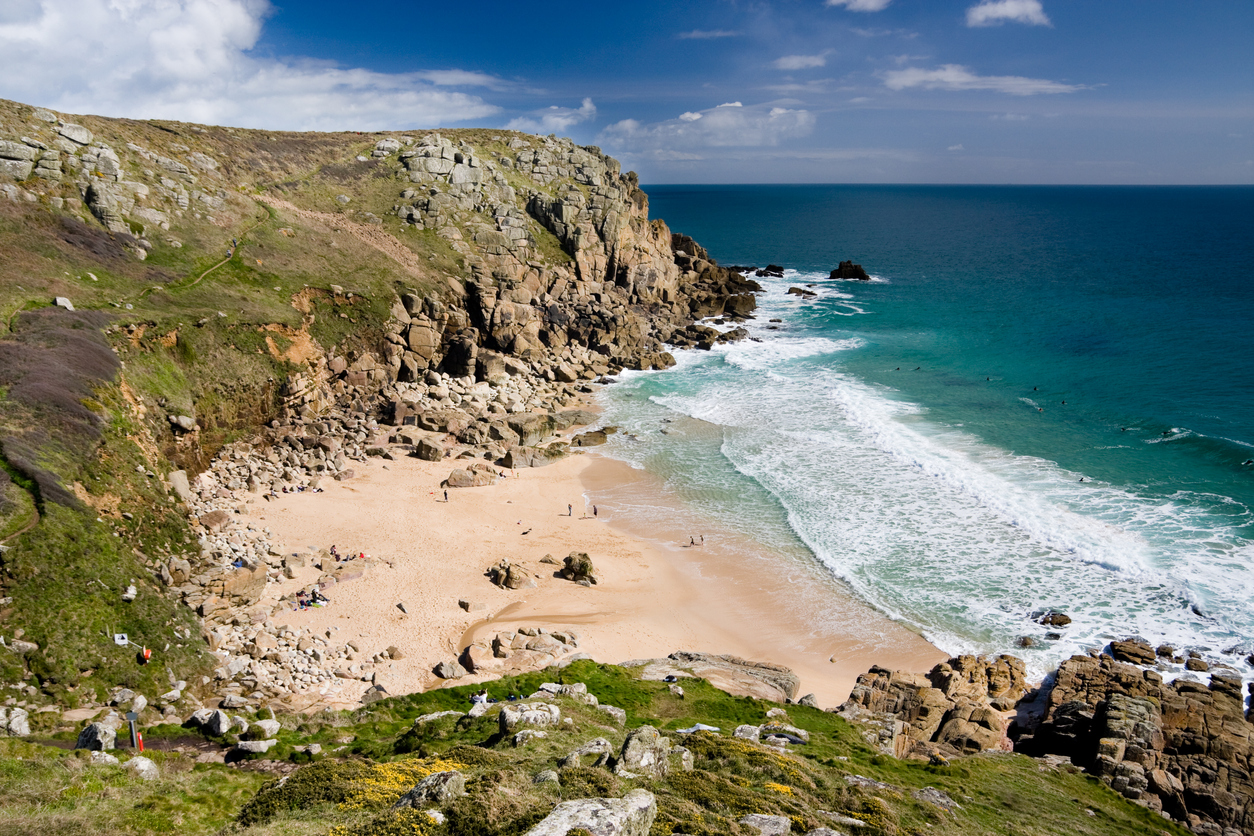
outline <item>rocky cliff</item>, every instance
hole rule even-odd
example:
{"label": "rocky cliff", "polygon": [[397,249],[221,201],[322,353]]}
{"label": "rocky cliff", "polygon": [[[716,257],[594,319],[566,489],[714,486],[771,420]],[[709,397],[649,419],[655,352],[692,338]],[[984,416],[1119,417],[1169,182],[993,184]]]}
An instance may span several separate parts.
{"label": "rocky cliff", "polygon": [[1254,779],[1251,774],[1253,729],[1239,677],[1228,671],[1214,671],[1207,684],[1189,676],[1167,684],[1155,668],[1156,650],[1138,639],[1113,642],[1105,653],[1071,657],[1038,689],[1026,688],[1021,660],[1003,655],[994,660],[965,656],[949,660],[924,676],[875,668],[861,677],[840,713],[862,726],[869,742],[897,757],[927,758],[938,764],[958,755],[989,751],[1014,751],[1087,770],[1129,800],[1182,823],[1201,836],[1235,836],[1254,833]]}
{"label": "rocky cliff", "polygon": [[[352,477],[354,465],[397,446],[427,459],[470,457],[512,467],[543,465],[568,453],[552,435],[589,419],[567,408],[610,373],[673,365],[666,344],[704,348],[746,336],[744,330],[698,324],[704,318],[736,321],[752,314],[756,283],[716,264],[700,246],[651,217],[635,175],[594,147],[510,132],[295,134],[62,114],[0,101],[0,239],[15,256],[0,266],[0,302],[7,328],[0,347],[18,357],[39,334],[105,327],[102,349],[117,356],[105,371],[68,369],[63,379],[91,379],[94,430],[82,444],[43,428],[61,393],[29,405],[11,396],[0,409],[0,444],[7,467],[0,503],[0,538],[12,538],[1,561],[0,630],[20,630],[37,648],[13,669],[46,695],[63,697],[81,681],[84,657],[100,656],[118,685],[143,680],[100,636],[79,635],[55,620],[56,602],[99,588],[98,617],[139,637],[170,633],[164,601],[194,610],[211,657],[200,657],[190,624],[180,624],[168,656],[184,679],[268,697],[334,675],[335,653],[314,671],[275,662],[278,649],[256,646],[266,615],[253,609],[267,583],[290,570],[265,531],[246,524],[235,511],[262,494]],[[70,537],[50,550],[46,540],[55,516],[74,529],[114,536],[84,561]],[[492,471],[463,467],[450,474],[450,485],[480,484]],[[138,606],[108,593],[131,589],[152,611],[137,621]],[[131,485],[104,462],[136,461]],[[42,580],[55,568],[65,586],[53,591]],[[99,321],[83,317],[82,308],[105,311]]]}

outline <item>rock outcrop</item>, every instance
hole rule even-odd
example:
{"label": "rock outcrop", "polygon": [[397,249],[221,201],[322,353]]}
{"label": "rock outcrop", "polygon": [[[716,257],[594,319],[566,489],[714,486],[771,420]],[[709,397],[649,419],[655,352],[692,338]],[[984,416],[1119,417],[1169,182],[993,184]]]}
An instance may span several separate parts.
{"label": "rock outcrop", "polygon": [[642,789],[634,789],[621,799],[603,798],[587,798],[563,802],[557,805],[547,817],[526,832],[525,836],[562,836],[574,830],[581,830],[595,836],[648,836],[657,812],[656,801],[652,793]]}

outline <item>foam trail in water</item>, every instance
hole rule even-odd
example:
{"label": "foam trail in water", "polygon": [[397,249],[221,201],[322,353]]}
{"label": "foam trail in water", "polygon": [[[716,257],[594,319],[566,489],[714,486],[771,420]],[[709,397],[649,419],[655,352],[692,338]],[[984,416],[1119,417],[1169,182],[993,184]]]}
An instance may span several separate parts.
{"label": "foam trail in water", "polygon": [[[1070,654],[1134,632],[1182,647],[1233,644],[1254,625],[1248,602],[1254,595],[1254,576],[1234,530],[1249,521],[1249,509],[1189,495],[1157,503],[1111,486],[1087,483],[1047,462],[992,449],[955,429],[930,424],[921,410],[833,369],[842,352],[858,348],[860,341],[779,337],[759,343],[745,342],[701,353],[680,372],[654,378],[672,384],[650,393],[652,403],[724,427],[723,464],[763,485],[785,509],[789,526],[823,563],[881,610],[914,625],[949,652],[1021,652],[1038,673]],[[1061,608],[1075,619],[1062,640],[1046,641],[1043,628],[1028,619],[1032,611]],[[1024,634],[1043,642],[1040,647],[1021,651],[1014,647]]]}

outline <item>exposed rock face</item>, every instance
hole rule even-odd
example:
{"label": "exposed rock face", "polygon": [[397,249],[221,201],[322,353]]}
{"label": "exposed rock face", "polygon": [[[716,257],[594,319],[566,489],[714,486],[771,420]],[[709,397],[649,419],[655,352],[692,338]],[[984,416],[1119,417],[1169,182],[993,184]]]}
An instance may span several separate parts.
{"label": "exposed rock face", "polygon": [[656,802],[652,793],[642,789],[635,789],[621,799],[591,798],[562,802],[542,821],[526,832],[525,836],[563,836],[572,830],[581,829],[595,836],[648,836],[656,814]]}
{"label": "exposed rock face", "polygon": [[[1017,748],[1030,754],[1063,754],[1098,775],[1126,797],[1185,822],[1198,833],[1219,833],[1227,827],[1254,833],[1254,786],[1249,767],[1254,751],[1254,726],[1245,718],[1240,679],[1219,674],[1212,676],[1209,685],[1183,679],[1166,686],[1158,674],[1109,657],[1074,656],[1061,665],[1048,698],[1044,722],[1020,738]],[[1144,649],[1136,642],[1135,657],[1144,659]],[[1122,642],[1121,655],[1130,656],[1126,648],[1134,642]]]}
{"label": "exposed rock face", "polygon": [[903,724],[898,728],[887,728],[888,736],[879,735],[881,744],[902,758],[911,754],[927,756],[937,751],[953,754],[1012,748],[1006,734],[1009,724],[1001,711],[1013,708],[1026,691],[1023,662],[1017,658],[1002,655],[994,660],[971,656],[960,656],[938,665],[927,676],[891,671],[876,666],[859,678],[841,712],[856,716],[862,711],[891,716]]}
{"label": "exposed rock face", "polygon": [[800,683],[798,677],[788,668],[768,663],[745,660],[731,655],[719,655],[685,651],[678,651],[663,659],[632,660],[621,663],[623,667],[645,666],[640,678],[648,680],[663,680],[667,675],[692,676],[705,679],[717,687],[732,694],[748,696],[780,702],[795,697]]}
{"label": "exposed rock face", "polygon": [[1254,783],[1249,766],[1254,758],[1254,726],[1246,716],[1241,681],[1236,675],[1215,674],[1208,685],[1182,678],[1166,685],[1159,674],[1123,660],[1155,661],[1156,651],[1140,639],[1111,642],[1112,656],[1074,656],[1061,664],[1045,694],[1025,693],[1022,662],[1006,655],[994,660],[966,656],[952,659],[924,676],[875,668],[861,677],[840,713],[865,727],[869,742],[896,756],[924,757],[1009,748],[1008,735],[1015,738],[1014,750],[1034,756],[1062,756],[1093,773],[1126,798],[1185,823],[1196,833],[1217,836],[1237,832],[1254,833]]}

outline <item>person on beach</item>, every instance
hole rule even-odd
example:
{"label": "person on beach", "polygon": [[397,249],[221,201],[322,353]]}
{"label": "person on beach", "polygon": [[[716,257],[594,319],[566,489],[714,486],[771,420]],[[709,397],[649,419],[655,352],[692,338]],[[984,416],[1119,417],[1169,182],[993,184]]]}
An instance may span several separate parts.
{"label": "person on beach", "polygon": [[447,490],[443,490],[443,496],[444,502],[448,503],[448,494]]}
{"label": "person on beach", "polygon": [[568,516],[573,516],[573,506],[570,504],[568,504]]}
{"label": "person on beach", "polygon": [[596,518],[598,515],[598,510],[596,505],[593,505],[592,508],[593,513],[593,517]]}

